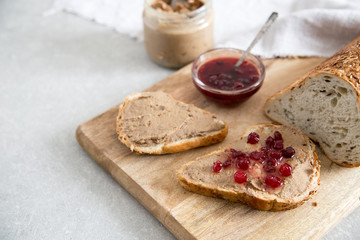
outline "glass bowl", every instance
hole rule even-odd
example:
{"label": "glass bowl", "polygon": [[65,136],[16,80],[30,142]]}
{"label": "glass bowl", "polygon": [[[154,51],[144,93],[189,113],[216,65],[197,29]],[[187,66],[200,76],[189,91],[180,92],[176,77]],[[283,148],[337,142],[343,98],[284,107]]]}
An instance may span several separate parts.
{"label": "glass bowl", "polygon": [[261,60],[257,57],[249,53],[243,63],[237,68],[235,68],[235,63],[239,60],[245,51],[232,48],[218,48],[206,52],[197,57],[194,62],[192,68],[192,75],[193,81],[197,89],[210,100],[221,104],[228,105],[237,104],[244,101],[257,92],[263,83],[265,75],[265,67]]}

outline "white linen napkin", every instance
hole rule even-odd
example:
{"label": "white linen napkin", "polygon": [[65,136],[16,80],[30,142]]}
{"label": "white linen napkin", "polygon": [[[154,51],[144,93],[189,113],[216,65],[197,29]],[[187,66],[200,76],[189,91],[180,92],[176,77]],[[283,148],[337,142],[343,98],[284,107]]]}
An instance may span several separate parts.
{"label": "white linen napkin", "polygon": [[[279,12],[279,17],[263,38],[253,49],[252,53],[263,57],[288,56],[319,56],[328,57],[360,34],[360,0],[275,0],[213,0],[215,16],[215,45],[246,49],[261,27],[273,11]],[[61,10],[67,11],[104,25],[138,40],[142,41],[142,20],[143,0],[55,0],[53,8],[47,14],[51,14]]]}

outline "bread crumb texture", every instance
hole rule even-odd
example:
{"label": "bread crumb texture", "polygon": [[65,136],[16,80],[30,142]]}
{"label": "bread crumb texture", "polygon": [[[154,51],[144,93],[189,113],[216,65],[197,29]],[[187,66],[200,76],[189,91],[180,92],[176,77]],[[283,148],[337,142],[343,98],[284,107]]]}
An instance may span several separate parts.
{"label": "bread crumb texture", "polygon": [[360,36],[335,54],[335,55],[319,65],[308,74],[298,80],[290,86],[276,94],[267,101],[265,105],[265,113],[272,119],[280,123],[295,126],[299,128],[312,139],[319,143],[320,146],[329,159],[342,166],[349,167],[353,167],[360,166],[360,87],[359,83],[360,75]]}

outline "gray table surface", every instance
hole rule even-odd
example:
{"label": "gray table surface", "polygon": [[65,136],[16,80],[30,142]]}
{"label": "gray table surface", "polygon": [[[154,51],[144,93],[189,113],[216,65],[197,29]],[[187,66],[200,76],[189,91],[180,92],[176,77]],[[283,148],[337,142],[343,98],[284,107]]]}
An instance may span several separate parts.
{"label": "gray table surface", "polygon": [[[52,16],[44,17],[42,13],[51,7],[52,0],[0,0],[0,152],[0,239],[175,239],[173,235],[93,160],[88,155],[77,143],[74,136],[76,127],[85,121],[103,112],[121,102],[128,94],[145,89],[174,72],[160,67],[151,62],[145,52],[143,44],[111,30],[70,14],[60,13]],[[360,207],[326,235],[323,239],[360,239]]]}

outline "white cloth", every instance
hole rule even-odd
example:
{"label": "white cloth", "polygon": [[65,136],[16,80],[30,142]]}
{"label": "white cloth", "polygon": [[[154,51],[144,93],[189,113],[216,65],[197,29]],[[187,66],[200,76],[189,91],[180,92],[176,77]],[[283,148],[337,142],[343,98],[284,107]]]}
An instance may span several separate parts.
{"label": "white cloth", "polygon": [[[287,56],[321,56],[328,57],[360,34],[360,0],[241,0],[213,0],[215,16],[215,45],[246,49],[269,16],[274,11],[279,13],[278,19],[251,52],[262,57]],[[112,28],[121,33],[125,34],[142,41],[142,20],[143,0],[55,0],[53,8],[47,14],[62,10],[70,12]]]}

